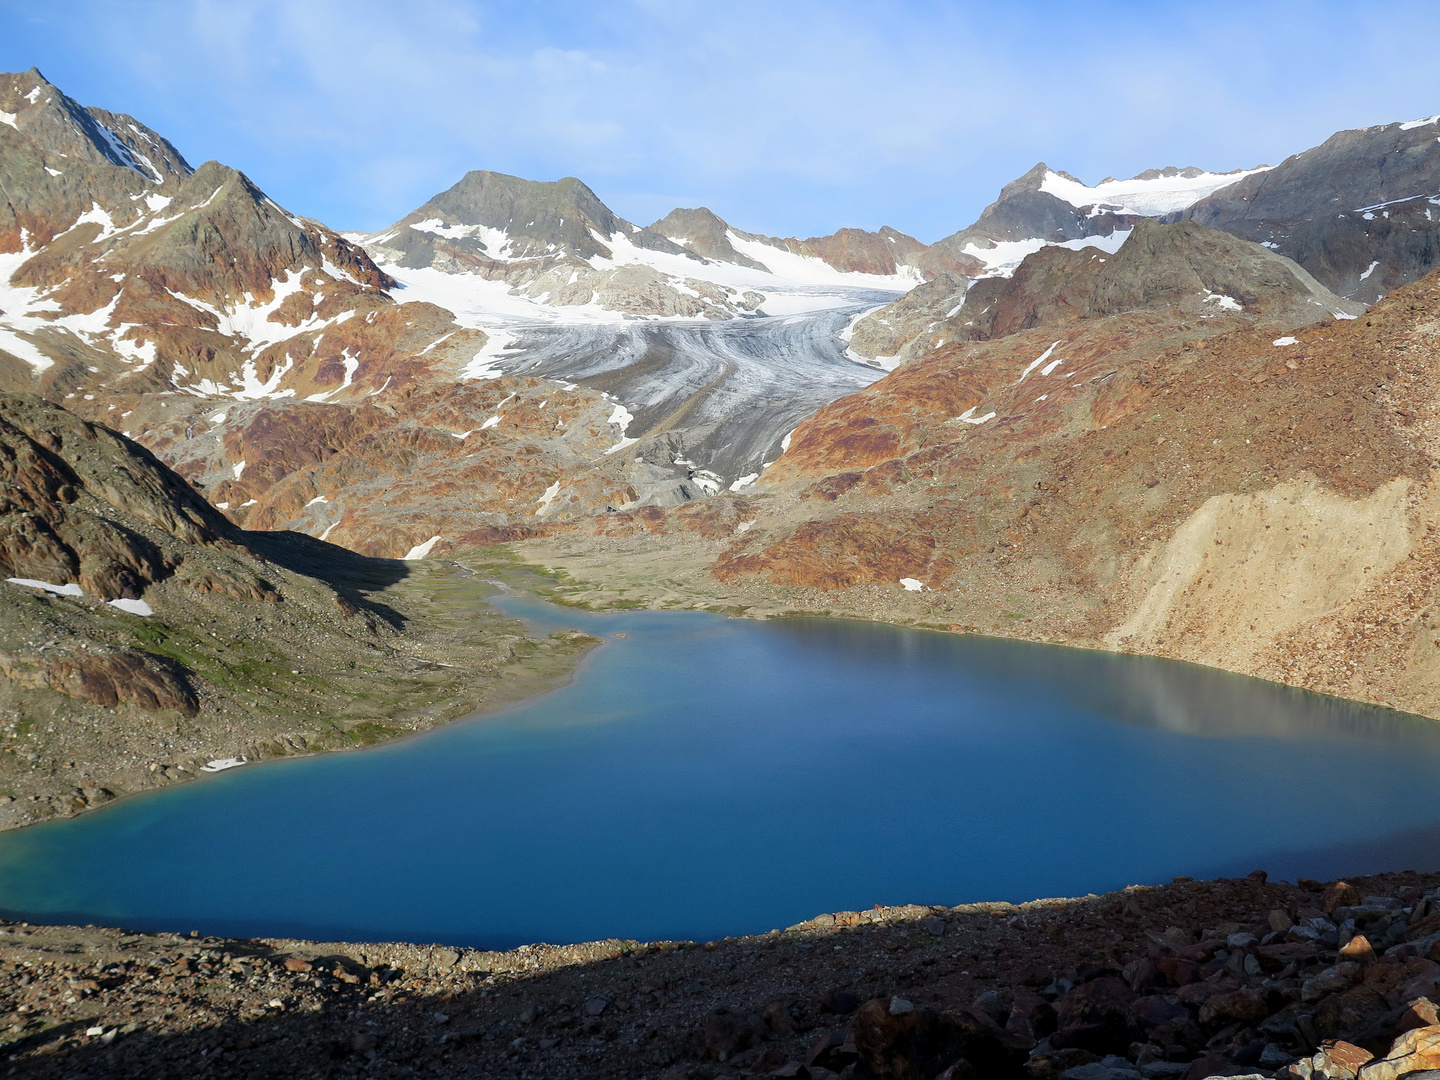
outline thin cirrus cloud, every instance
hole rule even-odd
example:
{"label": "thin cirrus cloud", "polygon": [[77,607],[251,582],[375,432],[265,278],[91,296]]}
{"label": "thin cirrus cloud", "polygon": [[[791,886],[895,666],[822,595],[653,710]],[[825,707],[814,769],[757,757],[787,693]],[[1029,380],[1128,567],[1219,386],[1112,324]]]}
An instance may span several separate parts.
{"label": "thin cirrus cloud", "polygon": [[473,167],[541,179],[577,174],[621,214],[644,224],[678,205],[707,205],[745,229],[802,236],[887,223],[930,241],[969,223],[1004,184],[1041,159],[1090,181],[1168,164],[1227,169],[1274,161],[1321,141],[1335,130],[1440,112],[1440,66],[1394,62],[1396,28],[1428,23],[1430,2],[1180,0],[1173,3],[903,0],[887,3],[731,0],[551,0],[417,0],[401,5],[375,0],[60,0],[46,4],[0,0],[0,65],[12,70],[34,64],[78,100],[132,113],[161,131],[195,161],[213,157],[242,169],[288,207],[345,228],[377,228],[399,217]]}

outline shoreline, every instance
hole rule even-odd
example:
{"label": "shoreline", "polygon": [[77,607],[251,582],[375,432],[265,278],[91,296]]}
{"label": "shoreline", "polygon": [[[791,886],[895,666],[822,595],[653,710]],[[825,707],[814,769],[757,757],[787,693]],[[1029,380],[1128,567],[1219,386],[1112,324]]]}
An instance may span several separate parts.
{"label": "shoreline", "polygon": [[[391,662],[404,670],[358,676],[355,672],[295,678],[284,710],[267,718],[265,729],[238,734],[234,716],[214,717],[210,722],[168,723],[123,705],[92,721],[93,708],[67,698],[51,704],[55,720],[69,719],[75,729],[92,728],[99,746],[63,744],[48,754],[15,741],[0,748],[0,832],[80,815],[118,801],[193,782],[225,770],[205,766],[243,758],[245,766],[362,749],[393,743],[471,717],[480,717],[564,686],[598,640],[573,629],[538,634],[488,602],[494,585],[460,564],[433,561],[413,566],[408,577],[374,596],[407,608],[420,633],[393,643]],[[317,718],[306,695],[314,691],[309,682],[325,687],[342,707]],[[364,716],[344,715],[358,705]]]}
{"label": "shoreline", "polygon": [[[0,1033],[0,1061],[30,1077],[63,1077],[99,1069],[106,1077],[203,1075],[392,1076],[642,1077],[699,1080],[769,1076],[823,1080],[861,1062],[873,1071],[911,1052],[864,1001],[879,1001],[918,1018],[994,1014],[984,1037],[1010,1054],[1004,1074],[1043,1080],[1104,1057],[1101,1045],[1061,1047],[1052,1022],[1070,997],[1100,987],[1125,1010],[1137,1039],[1105,1061],[1141,1077],[1231,1074],[1278,1076],[1278,1057],[1297,1058],[1331,1037],[1390,1044],[1387,1004],[1358,1019],[1326,1003],[1368,993],[1378,1001],[1401,993],[1378,975],[1395,971],[1440,997],[1440,965],[1420,957],[1437,937],[1430,893],[1440,900],[1440,874],[1396,873],[1351,879],[1350,885],[1269,882],[1258,872],[1248,877],[1130,887],[1104,895],[940,907],[913,905],[823,914],[786,929],[704,943],[608,940],[567,946],[525,945],[502,953],[428,945],[202,937],[0,922],[0,1000],[9,1016]],[[1369,935],[1370,961],[1343,967],[1356,924]],[[1269,1064],[1260,1068],[1255,1036],[1262,1028]],[[1331,931],[1310,934],[1316,918]]]}
{"label": "shoreline", "polygon": [[[956,600],[939,593],[899,591],[894,587],[863,583],[834,594],[801,586],[775,585],[751,577],[720,583],[708,571],[725,544],[692,536],[647,536],[636,547],[631,538],[566,536],[516,541],[504,545],[525,565],[558,582],[552,600],[598,613],[607,610],[703,610],[742,618],[804,617],[853,619],[941,633],[982,636],[1112,654],[1162,659],[1259,679],[1326,697],[1440,721],[1440,705],[1427,712],[1420,701],[1409,706],[1387,695],[1339,694],[1309,678],[1289,679],[1290,671],[1214,663],[1165,650],[1149,651],[1119,646],[1100,634],[1068,635],[1058,625],[1047,630],[1031,626],[1030,618],[1010,625],[991,619],[982,623],[969,621]],[[466,553],[457,551],[446,556],[463,562]]]}

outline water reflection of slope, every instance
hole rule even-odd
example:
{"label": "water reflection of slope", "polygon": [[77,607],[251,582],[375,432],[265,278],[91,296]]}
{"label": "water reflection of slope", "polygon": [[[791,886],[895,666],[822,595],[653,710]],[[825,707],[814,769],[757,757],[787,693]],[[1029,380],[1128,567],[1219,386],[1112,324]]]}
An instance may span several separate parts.
{"label": "water reflection of slope", "polygon": [[1254,737],[1286,739],[1387,742],[1398,752],[1440,753],[1440,723],[1425,718],[1193,664],[1165,659],[969,636],[961,637],[929,632],[900,632],[859,621],[798,619],[782,622],[797,639],[824,650],[852,650],[857,656],[872,659],[885,652],[919,671],[939,661],[967,669],[983,685],[1027,685],[1036,699],[1064,702],[1127,725],[1195,737]]}

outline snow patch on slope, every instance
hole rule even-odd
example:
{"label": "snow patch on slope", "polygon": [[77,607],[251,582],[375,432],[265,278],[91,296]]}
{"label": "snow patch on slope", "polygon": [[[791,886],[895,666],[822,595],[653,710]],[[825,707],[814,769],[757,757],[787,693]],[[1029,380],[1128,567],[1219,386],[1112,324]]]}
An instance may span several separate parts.
{"label": "snow patch on slope", "polygon": [[1205,172],[1189,177],[1179,174],[1148,179],[1106,180],[1092,187],[1052,171],[1047,173],[1039,189],[1079,208],[1092,207],[1091,216],[1102,212],[1153,217],[1185,209],[1201,199],[1248,176],[1269,170],[1265,167],[1222,174]]}
{"label": "snow patch on slope", "polygon": [[1052,244],[1039,237],[1016,241],[995,241],[990,249],[982,247],[973,242],[967,243],[962,253],[971,256],[985,264],[985,271],[981,276],[991,277],[995,276],[1010,277],[1026,257],[1048,246],[1057,246],[1075,250],[1094,248],[1109,254],[1115,254],[1130,235],[1131,230],[1116,230],[1108,236],[1094,236]]}

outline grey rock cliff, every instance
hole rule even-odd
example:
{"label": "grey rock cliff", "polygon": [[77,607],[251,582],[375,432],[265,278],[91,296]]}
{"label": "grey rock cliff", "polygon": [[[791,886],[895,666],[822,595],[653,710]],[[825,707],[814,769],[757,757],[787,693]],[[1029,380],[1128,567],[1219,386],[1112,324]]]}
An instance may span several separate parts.
{"label": "grey rock cliff", "polygon": [[1399,123],[1339,132],[1318,146],[1289,158],[1270,171],[1248,177],[1201,200],[1177,216],[1262,243],[1294,259],[1328,287],[1346,297],[1368,303],[1440,265],[1440,117],[1423,122]]}

